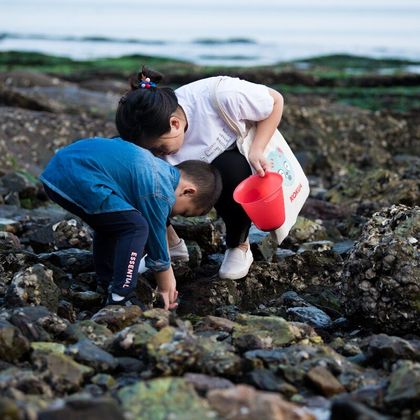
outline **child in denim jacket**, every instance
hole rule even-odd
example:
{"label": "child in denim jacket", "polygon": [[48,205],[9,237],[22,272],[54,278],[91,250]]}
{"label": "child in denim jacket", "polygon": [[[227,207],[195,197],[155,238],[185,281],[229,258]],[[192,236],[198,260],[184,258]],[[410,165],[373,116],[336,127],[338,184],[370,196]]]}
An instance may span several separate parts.
{"label": "child in denim jacket", "polygon": [[151,152],[121,138],[91,138],[80,140],[63,148],[53,157],[40,177],[48,196],[54,201],[86,222],[94,230],[93,257],[99,285],[109,290],[107,304],[128,305],[141,305],[136,298],[135,290],[139,265],[143,252],[147,253],[146,264],[153,272],[166,309],[176,308],[177,293],[175,277],[171,266],[166,233],[168,217],[176,215],[191,216],[206,214],[214,205],[221,193],[221,178],[217,169],[204,162],[189,160],[174,167],[154,156]]}

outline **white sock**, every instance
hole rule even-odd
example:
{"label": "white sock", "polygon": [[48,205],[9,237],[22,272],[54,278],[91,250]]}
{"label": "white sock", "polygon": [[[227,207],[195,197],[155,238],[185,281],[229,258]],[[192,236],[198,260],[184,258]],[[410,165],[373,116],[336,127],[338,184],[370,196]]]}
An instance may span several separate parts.
{"label": "white sock", "polygon": [[115,301],[122,301],[125,297],[115,293],[112,293],[112,299]]}

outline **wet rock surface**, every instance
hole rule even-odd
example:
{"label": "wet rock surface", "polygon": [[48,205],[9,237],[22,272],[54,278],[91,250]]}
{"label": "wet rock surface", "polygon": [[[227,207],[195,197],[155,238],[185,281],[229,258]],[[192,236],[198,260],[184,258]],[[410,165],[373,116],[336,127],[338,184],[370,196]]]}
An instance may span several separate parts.
{"label": "wet rock surface", "polygon": [[178,311],[170,313],[160,309],[151,273],[140,276],[137,291],[146,308],[113,306],[103,307],[103,295],[97,292],[92,257],[92,231],[81,221],[50,203],[36,178],[56,149],[80,137],[115,135],[112,117],[124,81],[111,79],[102,85],[95,79],[60,78],[29,73],[1,73],[0,96],[0,418],[64,419],[68,418],[221,419],[412,419],[419,415],[420,392],[419,345],[420,274],[418,264],[420,227],[418,114],[367,111],[334,103],[318,97],[287,97],[282,130],[305,167],[313,191],[288,238],[276,248],[262,231],[251,230],[251,246],[256,259],[246,279],[221,281],[217,275],[224,249],[224,225],[213,213],[205,217],[174,220],[174,226],[184,238],[192,256],[190,262],[174,264],[180,298]]}

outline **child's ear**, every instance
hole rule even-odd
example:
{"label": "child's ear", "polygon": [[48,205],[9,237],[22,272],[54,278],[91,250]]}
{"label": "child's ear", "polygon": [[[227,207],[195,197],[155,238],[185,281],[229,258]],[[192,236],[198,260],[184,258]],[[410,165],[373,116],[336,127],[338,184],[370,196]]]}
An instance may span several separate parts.
{"label": "child's ear", "polygon": [[190,196],[196,195],[197,189],[195,186],[191,185],[186,187],[183,190],[183,195]]}
{"label": "child's ear", "polygon": [[181,127],[181,123],[178,117],[175,116],[171,116],[170,119],[170,125],[171,129],[179,130]]}

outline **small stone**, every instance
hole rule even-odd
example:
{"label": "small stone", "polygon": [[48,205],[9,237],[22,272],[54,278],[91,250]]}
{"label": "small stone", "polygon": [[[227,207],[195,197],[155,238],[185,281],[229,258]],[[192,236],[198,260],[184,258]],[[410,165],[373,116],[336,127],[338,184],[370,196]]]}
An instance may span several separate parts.
{"label": "small stone", "polygon": [[[8,231],[2,231],[1,226],[0,227],[0,251],[5,251],[14,252],[22,250],[22,246],[18,237],[12,233]],[[0,220],[0,226],[1,224],[1,218]]]}
{"label": "small stone", "polygon": [[348,399],[339,399],[333,401],[331,409],[331,415],[330,420],[353,420],[357,419],[364,420],[386,420],[390,418],[387,416],[383,416],[378,413],[370,408],[359,402]]}
{"label": "small stone", "polygon": [[198,331],[212,330],[232,332],[236,323],[226,318],[211,316],[213,315],[208,315],[201,321],[199,325],[196,329]]}
{"label": "small stone", "polygon": [[91,367],[97,371],[107,371],[115,369],[117,365],[117,362],[113,356],[109,353],[103,350],[97,346],[91,341],[86,339],[82,339],[77,343],[68,347],[66,351],[66,354],[73,356],[75,359],[77,361]]}
{"label": "small stone", "polygon": [[384,334],[378,334],[365,338],[362,343],[362,348],[370,362],[377,363],[382,365],[384,361],[394,362],[401,359],[420,361],[420,340],[406,340],[399,337],[391,336]]}
{"label": "small stone", "polygon": [[287,309],[287,314],[291,314],[294,320],[307,323],[313,327],[322,329],[329,328],[332,324],[332,319],[325,312],[320,309],[313,306],[307,307],[295,307]]}
{"label": "small stone", "polygon": [[242,351],[260,348],[280,347],[293,342],[295,338],[293,331],[288,322],[282,318],[271,316],[265,317],[250,315],[244,315],[240,314],[236,319],[237,324],[235,326],[232,335],[233,341],[235,345],[239,345]]}
{"label": "small stone", "polygon": [[325,396],[329,397],[339,393],[346,392],[343,386],[329,370],[321,366],[317,366],[309,370],[306,375],[307,378],[312,385]]}
{"label": "small stone", "polygon": [[410,407],[418,406],[420,403],[420,364],[409,361],[405,361],[403,360],[397,364],[394,371],[391,374],[389,379],[390,383],[385,396],[385,402],[391,407],[395,405],[409,408]]}
{"label": "small stone", "polygon": [[58,391],[65,392],[77,391],[81,386],[85,378],[93,374],[93,369],[77,362],[67,355],[57,352],[46,352],[37,350],[32,356],[33,362],[40,372],[44,373],[48,382]]}
{"label": "small stone", "polygon": [[0,359],[9,362],[15,362],[19,360],[28,353],[30,348],[30,344],[28,340],[24,337],[18,329],[7,321],[3,320],[0,320]]}
{"label": "small stone", "polygon": [[92,320],[99,324],[106,325],[111,331],[116,332],[121,330],[126,327],[135,323],[143,313],[140,307],[134,305],[126,307],[124,306],[112,305],[104,308],[99,311],[92,316]]}
{"label": "small stone", "polygon": [[38,413],[37,420],[56,420],[73,419],[106,420],[124,420],[124,416],[121,410],[118,406],[115,400],[108,398],[87,398],[83,399],[74,397],[62,402],[58,407],[54,407],[43,410]]}
{"label": "small stone", "polygon": [[183,378],[189,383],[193,385],[197,392],[204,395],[210,390],[215,389],[224,389],[234,387],[234,384],[230,380],[220,377],[209,376],[204,374],[192,373],[186,373]]}
{"label": "small stone", "polygon": [[116,384],[117,383],[115,379],[110,375],[106,374],[98,374],[91,378],[92,383],[108,390],[109,389],[113,388]]}
{"label": "small stone", "polygon": [[31,345],[31,349],[36,352],[47,353],[65,354],[64,353],[66,348],[63,344],[51,342],[32,342]]}
{"label": "small stone", "polygon": [[233,388],[212,390],[208,393],[207,397],[210,404],[223,418],[228,418],[246,420],[258,419],[271,420],[285,419],[304,420],[315,420],[315,417],[303,409],[296,405],[283,400],[278,394],[258,391],[249,386],[239,385]]}

